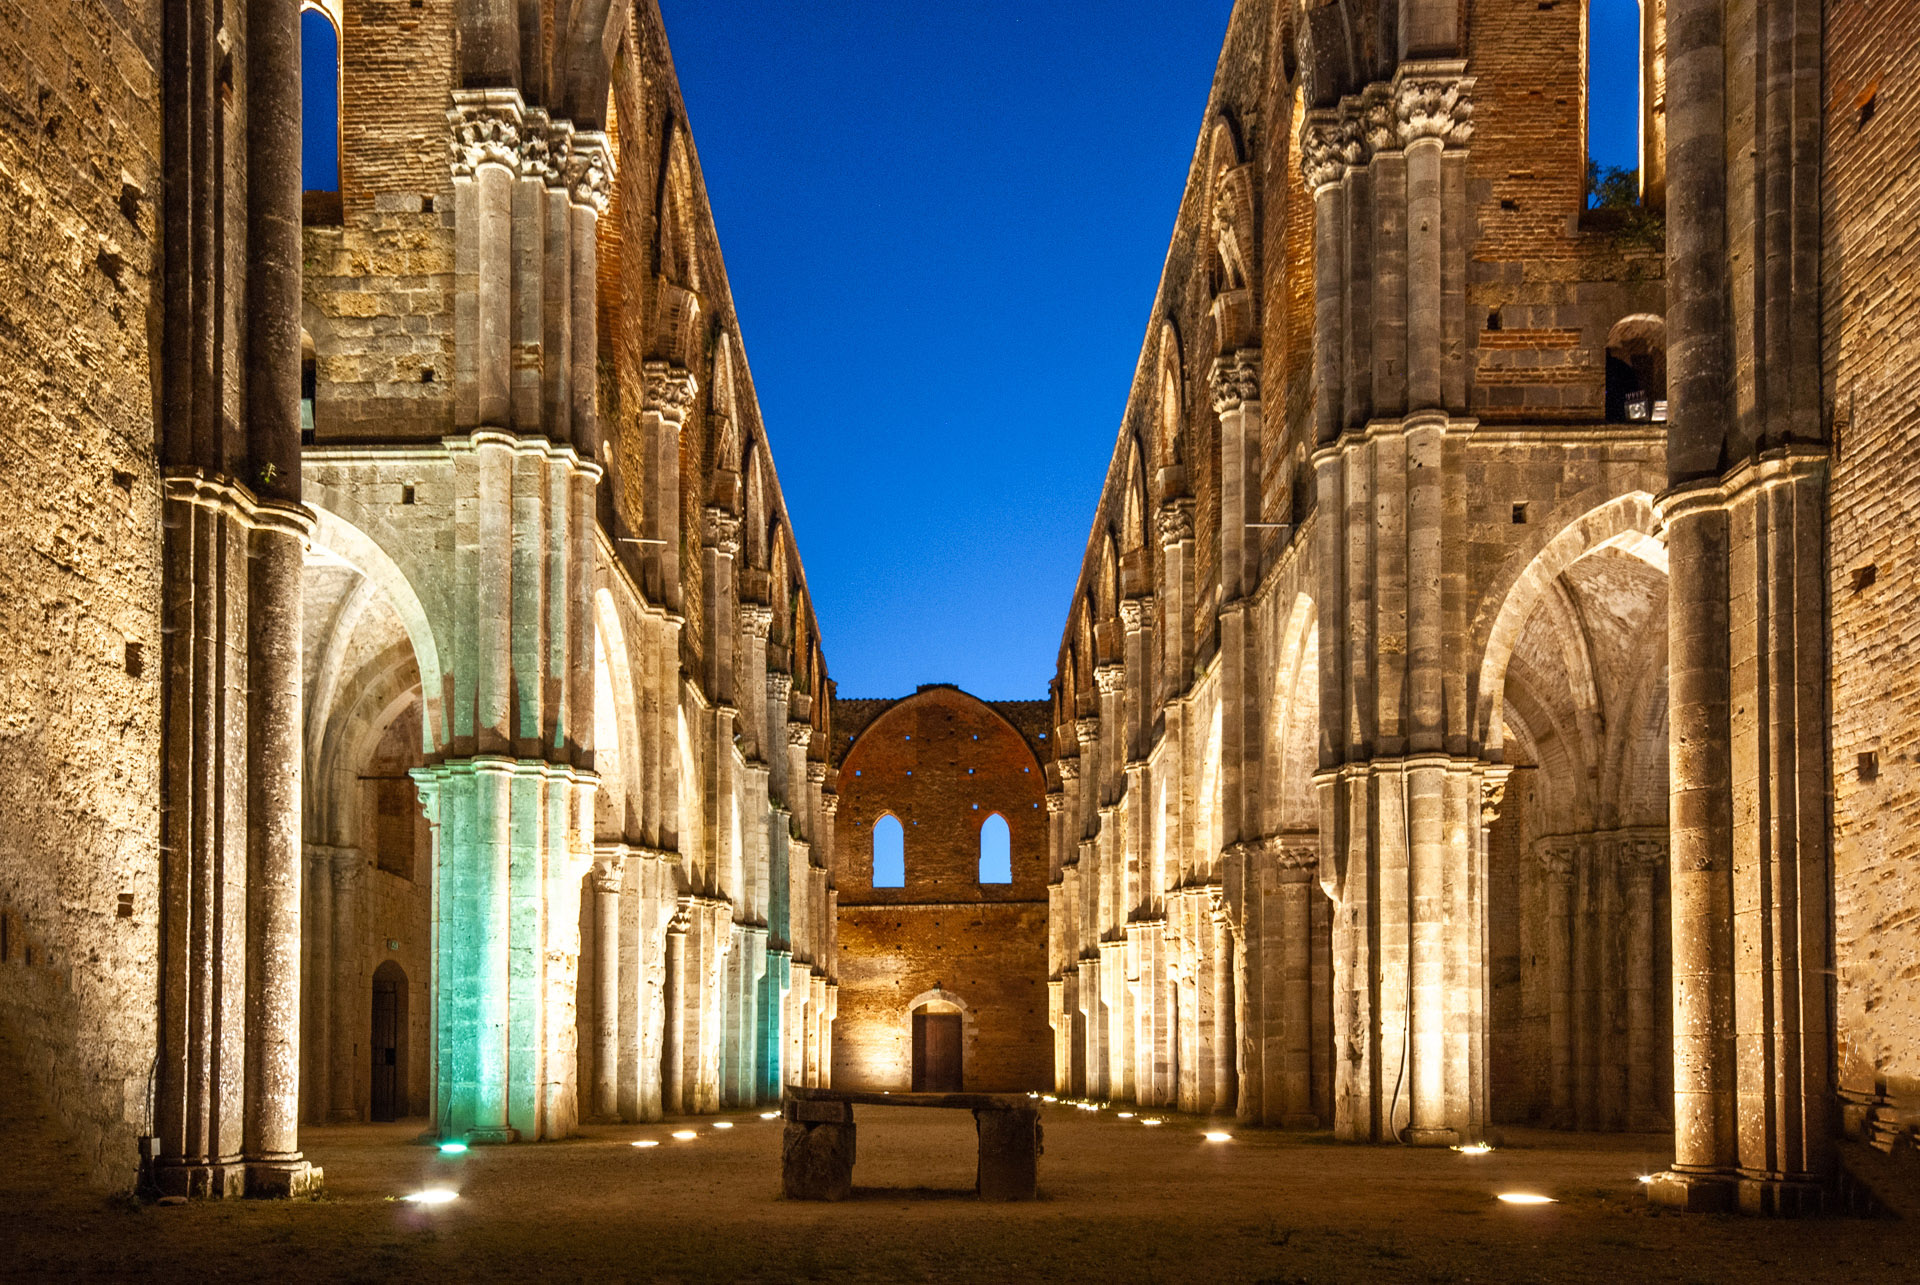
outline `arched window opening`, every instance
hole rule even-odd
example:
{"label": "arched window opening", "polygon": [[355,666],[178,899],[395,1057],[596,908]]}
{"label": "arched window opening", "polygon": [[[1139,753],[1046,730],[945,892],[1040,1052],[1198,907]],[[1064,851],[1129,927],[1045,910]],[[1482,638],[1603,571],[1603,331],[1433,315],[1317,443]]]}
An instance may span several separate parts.
{"label": "arched window opening", "polygon": [[981,827],[979,846],[980,850],[978,883],[984,884],[1010,884],[1012,880],[1009,824],[997,811],[988,817]]}
{"label": "arched window opening", "polygon": [[872,846],[872,886],[876,888],[904,888],[904,832],[901,822],[890,814],[884,814],[874,823]]}
{"label": "arched window opening", "polygon": [[1666,422],[1667,414],[1665,331],[1664,319],[1651,315],[1637,315],[1621,319],[1610,331],[1606,352],[1606,419],[1610,422]]}
{"label": "arched window opening", "polygon": [[302,92],[302,171],[307,223],[337,223],[341,221],[340,174],[340,36],[329,14],[311,5],[301,12]]}
{"label": "arched window opening", "polygon": [[1641,6],[1638,0],[1590,0],[1587,9],[1587,156],[1589,177],[1588,208],[1628,208],[1640,201],[1642,88],[1641,65]]}
{"label": "arched window opening", "polygon": [[310,334],[303,329],[301,333],[301,435],[302,445],[313,445],[316,439],[315,405],[317,396],[317,351]]}

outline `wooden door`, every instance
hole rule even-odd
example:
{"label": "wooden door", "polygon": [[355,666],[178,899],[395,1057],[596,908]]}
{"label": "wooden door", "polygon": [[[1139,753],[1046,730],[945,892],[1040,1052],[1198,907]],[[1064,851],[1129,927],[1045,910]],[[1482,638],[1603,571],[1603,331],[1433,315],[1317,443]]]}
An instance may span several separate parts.
{"label": "wooden door", "polygon": [[398,1101],[399,1026],[398,1019],[398,987],[393,979],[375,977],[372,999],[372,1064],[370,1118],[377,1122],[389,1122],[399,1118]]}
{"label": "wooden door", "polygon": [[959,1092],[963,1090],[961,1037],[962,1033],[962,1015],[916,1012],[913,1016],[913,1090],[917,1092]]}

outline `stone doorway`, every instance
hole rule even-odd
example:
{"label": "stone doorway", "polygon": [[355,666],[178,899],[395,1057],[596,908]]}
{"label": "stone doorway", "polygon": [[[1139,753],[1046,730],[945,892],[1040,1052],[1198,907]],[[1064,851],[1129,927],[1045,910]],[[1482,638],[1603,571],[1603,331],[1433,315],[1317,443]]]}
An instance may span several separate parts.
{"label": "stone doorway", "polygon": [[944,1013],[921,1011],[913,1013],[913,1060],[912,1087],[914,1092],[959,1092],[963,1090],[962,1059],[962,1018],[959,1012]]}
{"label": "stone doorway", "polygon": [[390,960],[382,963],[374,974],[371,1011],[371,1070],[370,1119],[375,1122],[391,1122],[408,1114],[406,1066],[406,1034],[408,1027],[408,993],[406,975],[398,964]]}

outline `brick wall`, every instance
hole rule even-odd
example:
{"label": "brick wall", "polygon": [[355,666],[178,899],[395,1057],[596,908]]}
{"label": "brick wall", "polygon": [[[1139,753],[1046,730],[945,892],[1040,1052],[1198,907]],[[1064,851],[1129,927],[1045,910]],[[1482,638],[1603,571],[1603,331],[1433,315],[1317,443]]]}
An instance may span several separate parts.
{"label": "brick wall", "polygon": [[156,378],[146,359],[157,306],[153,284],[161,188],[158,2],[52,0],[0,6],[0,535],[0,620],[11,658],[0,670],[0,1027],[6,1026],[102,1185],[131,1185],[135,1136],[149,1128],[147,1081],[155,1040],[160,714],[160,516],[153,426]]}
{"label": "brick wall", "polygon": [[[1842,1090],[1867,1095],[1882,1091],[1910,1109],[1920,1105],[1920,770],[1913,747],[1920,736],[1920,669],[1914,664],[1917,507],[1912,479],[1920,462],[1920,373],[1912,359],[1920,324],[1920,231],[1911,214],[1920,203],[1920,180],[1913,165],[1914,139],[1920,131],[1920,88],[1911,71],[1920,55],[1920,2],[1897,0],[1887,4],[1832,6],[1829,12],[1822,269],[1827,409],[1835,440],[1830,517],[1833,833],[1839,1073]],[[1878,764],[1862,767],[1862,754],[1876,754]]]}
{"label": "brick wall", "polygon": [[[1043,772],[1027,739],[993,708],[954,688],[925,688],[872,720],[844,757],[838,776],[839,808],[836,830],[841,982],[834,1034],[834,1083],[841,1087],[908,1088],[911,1081],[909,1001],[938,985],[966,1005],[966,1088],[987,1091],[1038,1089],[1051,1083],[1052,1039],[1047,1019],[1046,956],[1047,838]],[[886,812],[899,819],[905,832],[905,888],[872,888],[873,823]],[[979,826],[996,811],[1009,822],[1013,880],[1010,884],[979,884]]]}

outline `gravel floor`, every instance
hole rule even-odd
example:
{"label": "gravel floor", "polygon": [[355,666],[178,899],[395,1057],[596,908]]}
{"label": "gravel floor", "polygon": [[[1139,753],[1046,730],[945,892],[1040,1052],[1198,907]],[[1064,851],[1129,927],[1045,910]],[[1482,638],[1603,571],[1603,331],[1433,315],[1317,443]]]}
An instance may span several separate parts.
{"label": "gravel floor", "polygon": [[[974,1134],[964,1112],[861,1107],[856,1197],[838,1206],[789,1202],[778,1194],[779,1123],[749,1113],[651,1126],[594,1128],[568,1143],[485,1149],[450,1158],[415,1143],[421,1124],[313,1129],[304,1136],[309,1155],[326,1168],[326,1193],[316,1201],[151,1206],[93,1195],[72,1180],[74,1161],[41,1108],[17,1095],[0,1095],[0,1124],[15,1144],[0,1174],[0,1278],[28,1279],[463,1281],[472,1280],[1227,1281],[1920,1282],[1920,1244],[1909,1222],[1830,1219],[1782,1222],[1655,1213],[1642,1200],[1635,1177],[1663,1161],[1666,1138],[1513,1133],[1493,1155],[1337,1146],[1323,1137],[1235,1129],[1232,1142],[1205,1142],[1206,1121],[1169,1115],[1158,1127],[1062,1105],[1046,1107],[1040,1201],[985,1206],[971,1199]],[[431,1186],[457,1191],[458,1199],[430,1209],[394,1199]],[[1518,1209],[1494,1199],[1510,1189],[1554,1196],[1560,1204]]]}

